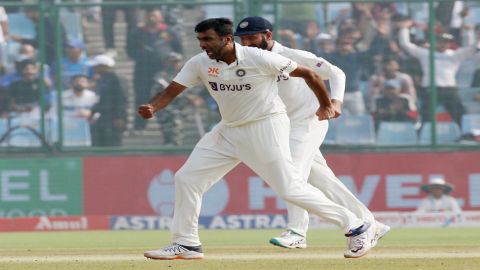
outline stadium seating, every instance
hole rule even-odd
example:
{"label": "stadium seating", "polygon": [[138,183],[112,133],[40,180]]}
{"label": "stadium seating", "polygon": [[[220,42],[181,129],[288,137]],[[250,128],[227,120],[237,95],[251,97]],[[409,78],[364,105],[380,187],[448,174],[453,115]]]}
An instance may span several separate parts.
{"label": "stadium seating", "polygon": [[463,104],[468,114],[480,114],[480,102],[474,100],[475,95],[480,94],[480,88],[463,87],[459,89],[459,94]]}
{"label": "stadium seating", "polygon": [[[86,146],[91,146],[91,140],[90,125],[86,119],[75,117],[65,117],[63,121],[63,146],[69,147]],[[52,142],[59,142],[58,131],[58,119],[54,119],[52,122]]]}
{"label": "stadium seating", "polygon": [[27,38],[33,38],[35,35],[35,28],[33,22],[24,15],[26,14],[19,12],[21,13],[10,13],[8,14],[9,26],[9,33],[12,35],[16,35],[21,36]]}
{"label": "stadium seating", "polygon": [[[0,138],[4,136],[3,135],[7,132],[8,128],[8,120],[6,119],[0,119]],[[6,145],[6,141],[2,142],[0,142],[0,146],[4,146]]]}
{"label": "stadium seating", "polygon": [[470,133],[474,130],[479,130],[480,132],[480,114],[467,114],[462,116],[462,134],[466,134]]}
{"label": "stadium seating", "polygon": [[40,125],[40,119],[36,118],[26,117],[15,117],[11,119],[10,127],[14,128],[17,127],[21,127],[15,129],[11,132],[7,141],[7,146],[26,147],[40,147],[42,144],[40,139],[30,130],[27,127],[31,128],[39,132],[41,128]]}
{"label": "stadium seating", "polygon": [[377,145],[412,145],[417,144],[417,132],[415,128],[415,124],[410,122],[381,122],[378,129],[377,134]]}
{"label": "stadium seating", "polygon": [[80,118],[70,117],[72,118],[64,118],[64,139],[63,146],[91,146],[91,140],[90,125],[86,119]]}
{"label": "stadium seating", "polygon": [[336,143],[341,144],[359,145],[374,144],[375,140],[374,122],[371,115],[360,115],[356,116],[350,115],[344,115],[336,120],[335,129],[334,131],[336,135]]}
{"label": "stadium seating", "polygon": [[84,37],[82,29],[81,16],[81,14],[66,11],[60,13],[61,20],[62,22],[66,32],[67,32],[67,36],[69,40],[83,41]]}
{"label": "stadium seating", "polygon": [[[436,122],[437,136],[437,143],[441,144],[442,143],[453,143],[457,141],[460,137],[460,129],[456,123],[452,122]],[[431,131],[432,127],[430,122],[425,122],[422,126],[420,133],[420,144],[431,144]]]}

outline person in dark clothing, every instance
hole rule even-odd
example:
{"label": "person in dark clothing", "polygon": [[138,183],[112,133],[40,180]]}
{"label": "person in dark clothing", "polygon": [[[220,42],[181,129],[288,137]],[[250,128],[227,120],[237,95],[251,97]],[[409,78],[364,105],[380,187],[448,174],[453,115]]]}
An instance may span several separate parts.
{"label": "person in dark clothing", "polygon": [[[123,11],[127,24],[127,36],[131,35],[137,25],[137,9],[133,6],[123,6],[125,7],[118,6],[112,7],[104,6],[101,11],[102,17],[102,25],[104,42],[105,42],[106,53],[112,57],[116,57],[117,54],[115,48],[114,28],[114,24],[116,20],[116,16],[117,10]],[[117,0],[103,0],[103,2],[113,2]]]}
{"label": "person in dark clothing", "polygon": [[[145,25],[136,29],[127,40],[127,46],[126,50],[128,55],[135,61],[134,78],[135,106],[139,106],[148,100],[151,94],[151,90],[154,84],[154,76],[164,69],[167,63],[167,59],[171,52],[176,52],[182,54],[183,50],[180,40],[174,31],[170,29],[168,25],[164,23],[164,19],[160,10],[156,9],[152,9],[147,11],[145,15]],[[134,121],[134,130],[143,130],[147,123],[137,115]]]}
{"label": "person in dark clothing", "polygon": [[378,128],[380,122],[411,122],[415,121],[414,106],[409,99],[409,96],[401,93],[401,81],[397,79],[391,79],[385,81],[383,88],[380,95],[375,98],[374,103],[373,113],[375,121],[376,128]]}
{"label": "person in dark clothing", "polygon": [[[38,68],[37,63],[33,60],[28,59],[21,62],[19,66],[19,70],[21,73],[21,79],[10,84],[8,91],[8,95],[10,99],[10,107],[13,112],[18,113],[28,113],[34,111],[35,109],[39,109],[40,94],[39,83],[39,72]],[[47,91],[45,100],[49,100],[47,99],[48,93]]]}
{"label": "person in dark clothing", "polygon": [[471,82],[471,87],[480,87],[480,69],[477,69],[474,73],[472,83]]}
{"label": "person in dark clothing", "polygon": [[0,119],[4,118],[8,118],[8,117],[10,110],[10,100],[8,94],[8,89],[6,89],[0,86]]}
{"label": "person in dark clothing", "polygon": [[97,55],[89,64],[95,68],[96,92],[101,99],[92,109],[91,126],[92,146],[120,146],[122,143],[122,134],[125,129],[126,123],[126,92],[120,79],[113,69],[115,62],[109,55]]}
{"label": "person in dark clothing", "polygon": [[361,79],[362,71],[365,68],[368,52],[359,52],[354,49],[354,41],[349,35],[341,35],[336,41],[336,51],[328,54],[321,54],[320,56],[333,63],[341,69],[343,70],[346,76],[346,84],[343,108],[344,112],[353,115],[362,115],[366,113],[366,108],[363,95],[359,87]]}
{"label": "person in dark clothing", "polygon": [[[55,31],[52,30],[56,28],[55,21],[48,16],[45,16],[45,63],[51,66],[55,61],[56,52]],[[29,39],[17,36],[9,36],[13,40],[23,44],[30,44],[39,50],[39,32],[40,12],[34,7],[25,7],[25,14],[35,25],[35,31],[36,35],[33,39]],[[66,46],[67,42],[67,38],[65,29],[61,23],[62,50]]]}

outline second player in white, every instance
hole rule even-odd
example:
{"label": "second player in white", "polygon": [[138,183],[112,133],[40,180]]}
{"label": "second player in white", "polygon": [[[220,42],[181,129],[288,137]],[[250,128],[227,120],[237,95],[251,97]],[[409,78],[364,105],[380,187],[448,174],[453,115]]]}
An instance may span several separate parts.
{"label": "second player in white", "polygon": [[[290,145],[293,161],[298,170],[303,174],[303,179],[321,190],[325,196],[321,198],[325,202],[323,206],[329,214],[323,217],[333,222],[342,228],[348,235],[351,215],[336,214],[339,208],[345,208],[346,212],[376,227],[374,237],[368,241],[375,244],[390,228],[386,225],[376,222],[373,215],[366,206],[357,199],[334,174],[327,164],[319,149],[326,135],[328,128],[328,120],[318,121],[314,116],[319,104],[313,93],[303,79],[279,75],[278,80],[279,95],[285,104],[291,124]],[[331,91],[331,100],[336,109],[337,116],[341,114],[341,109],[345,88],[345,74],[341,70],[324,59],[306,51],[288,48],[273,40],[272,35],[273,26],[270,22],[262,17],[253,16],[242,19],[238,24],[235,35],[240,37],[242,45],[254,47],[274,52],[293,60],[299,64],[309,67],[319,74],[322,79],[329,80]],[[288,216],[287,231],[280,236],[270,239],[272,244],[287,248],[306,248],[306,236],[308,228],[309,218],[308,212],[297,206],[287,202]],[[368,249],[359,249],[354,242],[350,240],[349,249],[345,251],[345,257],[359,257],[364,255]]]}

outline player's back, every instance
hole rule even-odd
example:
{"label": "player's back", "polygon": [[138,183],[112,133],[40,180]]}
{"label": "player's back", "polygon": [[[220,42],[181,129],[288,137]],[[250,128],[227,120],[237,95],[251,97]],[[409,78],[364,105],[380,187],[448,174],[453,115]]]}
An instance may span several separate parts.
{"label": "player's back", "polygon": [[[292,122],[299,121],[310,117],[315,114],[319,106],[319,103],[317,98],[313,92],[302,78],[283,76],[281,75],[277,77],[279,91],[279,95],[286,106],[288,115]],[[318,57],[308,52],[289,48],[284,46],[277,42],[276,41],[271,51],[293,60],[299,65],[303,65],[312,68],[312,64],[318,63]]]}

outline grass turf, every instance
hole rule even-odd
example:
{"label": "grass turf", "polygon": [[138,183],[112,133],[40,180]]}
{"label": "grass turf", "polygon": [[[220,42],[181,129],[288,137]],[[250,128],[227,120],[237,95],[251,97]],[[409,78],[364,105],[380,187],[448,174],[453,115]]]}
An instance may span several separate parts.
{"label": "grass turf", "polygon": [[203,269],[207,270],[220,269],[250,270],[279,269],[351,269],[374,270],[378,269],[397,270],[423,269],[428,270],[453,269],[457,270],[480,269],[480,228],[443,228],[441,229],[393,229],[366,257],[359,259],[344,259],[342,254],[345,247],[345,239],[338,230],[313,230],[309,232],[308,250],[291,250],[278,248],[268,244],[269,237],[279,235],[280,230],[202,230],[201,235],[204,246],[205,259],[198,261],[157,261],[143,259],[142,252],[147,249],[156,249],[169,243],[169,233],[165,231],[104,231],[82,232],[0,233],[0,269],[33,269],[37,270],[64,269],[72,270],[81,269]]}

